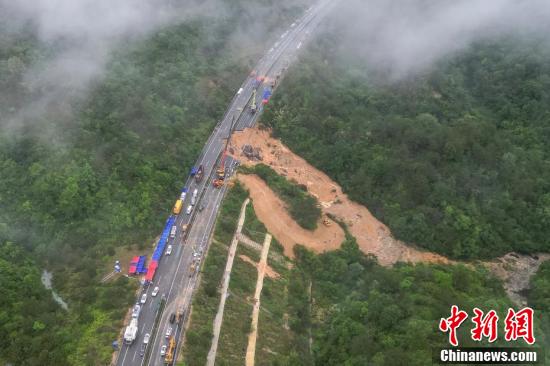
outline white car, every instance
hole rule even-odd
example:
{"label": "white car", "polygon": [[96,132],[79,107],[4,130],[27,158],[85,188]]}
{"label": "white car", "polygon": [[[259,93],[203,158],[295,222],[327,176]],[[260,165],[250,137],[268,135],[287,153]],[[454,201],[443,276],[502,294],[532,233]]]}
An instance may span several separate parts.
{"label": "white car", "polygon": [[139,304],[135,304],[132,313],[132,318],[138,318],[140,313],[141,307]]}
{"label": "white car", "polygon": [[165,336],[165,338],[169,338],[171,336],[172,332],[172,327],[169,326],[166,331]]}
{"label": "white car", "polygon": [[161,348],[160,355],[162,357],[164,357],[166,353],[167,345],[163,345]]}
{"label": "white car", "polygon": [[186,211],[187,215],[191,214],[191,212],[193,207],[194,206],[190,205],[188,206]]}
{"label": "white car", "polygon": [[145,304],[147,299],[147,295],[148,294],[144,293],[141,298],[140,302],[141,304]]}
{"label": "white car", "polygon": [[159,291],[159,287],[157,285],[152,292],[151,296],[152,295],[154,297],[156,297]]}
{"label": "white car", "polygon": [[168,245],[166,253],[166,255],[170,255],[172,251],[172,245]]}
{"label": "white car", "polygon": [[148,344],[150,338],[150,334],[148,333],[146,333],[144,337],[143,343],[146,344]]}

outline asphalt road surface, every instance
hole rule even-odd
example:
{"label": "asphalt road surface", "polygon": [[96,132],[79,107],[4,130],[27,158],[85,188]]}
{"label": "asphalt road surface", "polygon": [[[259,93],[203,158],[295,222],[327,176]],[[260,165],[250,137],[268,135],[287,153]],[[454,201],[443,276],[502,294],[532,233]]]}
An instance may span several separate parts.
{"label": "asphalt road surface", "polygon": [[[259,110],[255,113],[251,112],[249,106],[252,98],[256,76],[251,74],[242,85],[242,91],[236,93],[222,119],[215,128],[204,148],[195,166],[203,165],[205,170],[203,180],[197,183],[190,177],[184,186],[189,188],[181,210],[176,220],[178,231],[174,239],[169,239],[167,244],[173,247],[171,255],[163,255],[161,259],[152,284],[143,288],[137,300],[141,297],[142,293],[147,293],[147,300],[140,313],[138,323],[138,335],[131,345],[122,344],[116,359],[116,366],[143,365],[164,365],[164,358],[159,355],[162,345],[167,344],[166,331],[168,327],[172,327],[172,334],[178,342],[177,350],[182,337],[184,321],[172,324],[169,321],[171,314],[176,313],[179,308],[184,309],[184,318],[187,318],[201,263],[212,233],[216,216],[227,187],[217,189],[212,186],[212,179],[232,125],[235,131],[254,126],[262,110],[262,96],[265,88],[269,88],[271,84],[263,83],[257,88],[256,101]],[[266,76],[270,81],[282,76],[285,70],[294,59],[302,46],[328,9],[335,2],[323,0],[311,8],[287,30],[280,37],[257,64],[255,71],[257,76]],[[199,198],[190,215],[185,212],[191,203],[192,193],[196,188],[199,192]],[[227,178],[233,173],[236,163],[229,156],[226,161]],[[156,318],[160,308],[161,298],[166,300],[156,332],[153,332]],[[140,355],[144,337],[146,333],[150,333],[150,340],[144,357]],[[182,224],[191,224],[185,235],[181,230]],[[151,293],[155,286],[159,287],[159,294],[154,298]]]}

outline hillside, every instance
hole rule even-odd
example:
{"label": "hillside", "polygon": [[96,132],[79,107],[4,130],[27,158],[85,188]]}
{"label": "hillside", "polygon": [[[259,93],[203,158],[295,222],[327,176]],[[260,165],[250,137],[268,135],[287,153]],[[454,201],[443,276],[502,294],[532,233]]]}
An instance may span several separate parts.
{"label": "hillside", "polygon": [[510,251],[531,253],[550,250],[550,218],[548,209],[550,196],[550,129],[550,68],[548,43],[539,39],[505,36],[496,40],[475,43],[462,53],[447,57],[425,72],[394,81],[387,80],[383,71],[355,58],[352,50],[343,47],[338,20],[333,20],[317,38],[297,65],[293,67],[266,112],[263,121],[291,149],[338,182],[350,198],[367,206],[376,217],[387,225],[399,239],[456,259],[473,259],[495,257]]}
{"label": "hillside", "polygon": [[[236,89],[275,32],[293,21],[308,1],[238,1],[222,1],[218,4],[227,13],[187,17],[165,26],[149,35],[119,44],[109,58],[101,76],[93,81],[86,92],[71,89],[71,75],[67,75],[67,88],[58,94],[48,94],[58,89],[38,88],[30,80],[29,72],[40,68],[69,46],[59,39],[48,43],[40,39],[32,26],[10,29],[9,13],[3,13],[0,34],[0,242],[10,241],[21,248],[23,256],[31,258],[24,264],[33,275],[25,275],[27,268],[10,272],[10,277],[26,282],[25,286],[14,286],[8,296],[18,305],[4,308],[0,320],[0,329],[21,328],[0,345],[0,359],[19,365],[104,365],[111,356],[111,344],[121,329],[123,317],[133,300],[137,283],[123,279],[102,285],[99,280],[111,269],[117,255],[133,244],[142,249],[159,233],[165,217],[193,162]],[[35,323],[20,323],[18,319],[29,314],[27,307],[52,309],[51,298],[45,295],[37,274],[44,267],[53,272],[54,287],[70,306],[67,313],[51,310],[46,321],[37,315]],[[37,101],[47,101],[43,114],[30,109]],[[33,345],[20,352],[15,352],[28,337],[33,337]],[[41,295],[28,300],[26,287]],[[10,262],[10,258],[3,249],[0,259]],[[46,354],[48,349],[55,349],[56,353]]]}

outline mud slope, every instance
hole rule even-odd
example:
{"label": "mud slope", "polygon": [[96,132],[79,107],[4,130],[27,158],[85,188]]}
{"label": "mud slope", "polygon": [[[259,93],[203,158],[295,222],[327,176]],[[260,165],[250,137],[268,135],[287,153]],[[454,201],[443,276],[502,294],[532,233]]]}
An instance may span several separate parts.
{"label": "mud slope", "polygon": [[[245,165],[253,165],[261,162],[270,166],[280,174],[307,186],[309,192],[319,200],[324,214],[328,213],[347,223],[351,233],[357,240],[359,246],[363,252],[377,256],[381,265],[390,265],[399,261],[410,262],[434,262],[449,263],[448,259],[439,255],[414,248],[394,239],[389,229],[372,215],[367,208],[350,200],[342,191],[341,187],[322,172],[308,164],[305,160],[293,153],[279,141],[271,137],[269,131],[254,128],[234,133],[231,141],[233,154]],[[292,253],[291,249],[297,242],[316,251],[332,250],[338,248],[344,237],[343,231],[335,225],[327,227],[320,223],[318,229],[312,232],[300,228],[289,216],[282,203],[260,178],[253,176],[240,176],[239,178],[250,191],[256,213],[269,230],[285,248],[285,254]],[[248,158],[242,153],[244,144],[258,149],[261,160]]]}
{"label": "mud slope", "polygon": [[249,175],[239,174],[238,179],[249,190],[255,212],[258,217],[264,224],[272,235],[283,245],[285,255],[293,259],[293,248],[295,244],[300,244],[318,253],[339,248],[342,242],[346,238],[344,232],[339,225],[334,224],[328,227],[320,223],[315,231],[310,231],[302,228],[292,219],[285,208],[284,204],[279,198],[267,185],[262,179],[255,175]]}

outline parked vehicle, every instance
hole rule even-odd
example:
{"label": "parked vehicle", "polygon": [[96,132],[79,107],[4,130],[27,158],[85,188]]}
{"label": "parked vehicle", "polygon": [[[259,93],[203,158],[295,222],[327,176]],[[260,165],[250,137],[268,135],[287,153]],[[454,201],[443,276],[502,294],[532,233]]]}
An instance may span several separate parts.
{"label": "parked vehicle", "polygon": [[188,206],[186,211],[187,215],[190,215],[192,211],[193,206],[191,205]]}
{"label": "parked vehicle", "polygon": [[147,295],[148,294],[144,293],[141,298],[140,302],[141,304],[145,304],[147,299]]}
{"label": "parked vehicle", "polygon": [[140,313],[141,307],[139,304],[135,304],[132,311],[132,318],[138,318]]}
{"label": "parked vehicle", "polygon": [[132,344],[136,337],[138,329],[138,319],[136,318],[132,318],[124,333],[124,343],[128,345]]}
{"label": "parked vehicle", "polygon": [[166,253],[167,256],[171,254],[172,250],[172,245],[168,245]]}
{"label": "parked vehicle", "polygon": [[195,176],[195,180],[198,184],[202,179],[204,174],[204,169],[203,165],[200,165],[197,170]]}
{"label": "parked vehicle", "polygon": [[197,200],[198,194],[198,189],[195,189],[193,192],[191,199],[191,205],[195,205]]}
{"label": "parked vehicle", "polygon": [[163,357],[166,355],[167,345],[164,345],[161,347],[160,356]]}
{"label": "parked vehicle", "polygon": [[157,285],[153,290],[151,295],[154,297],[156,297],[159,291],[159,287]]}
{"label": "parked vehicle", "polygon": [[175,204],[173,208],[173,213],[176,215],[178,215],[181,211],[182,206],[183,202],[181,199],[178,199]]}
{"label": "parked vehicle", "polygon": [[173,327],[169,326],[166,331],[165,336],[165,338],[169,338],[171,336],[172,332],[172,328]]}
{"label": "parked vehicle", "polygon": [[177,231],[177,225],[173,225],[170,232],[170,237],[171,239],[175,238]]}
{"label": "parked vehicle", "polygon": [[183,201],[184,201],[186,196],[187,190],[186,186],[185,189],[184,187],[180,195],[180,200]]}
{"label": "parked vehicle", "polygon": [[173,313],[172,313],[169,319],[170,323],[173,324],[176,318],[176,315]]}

